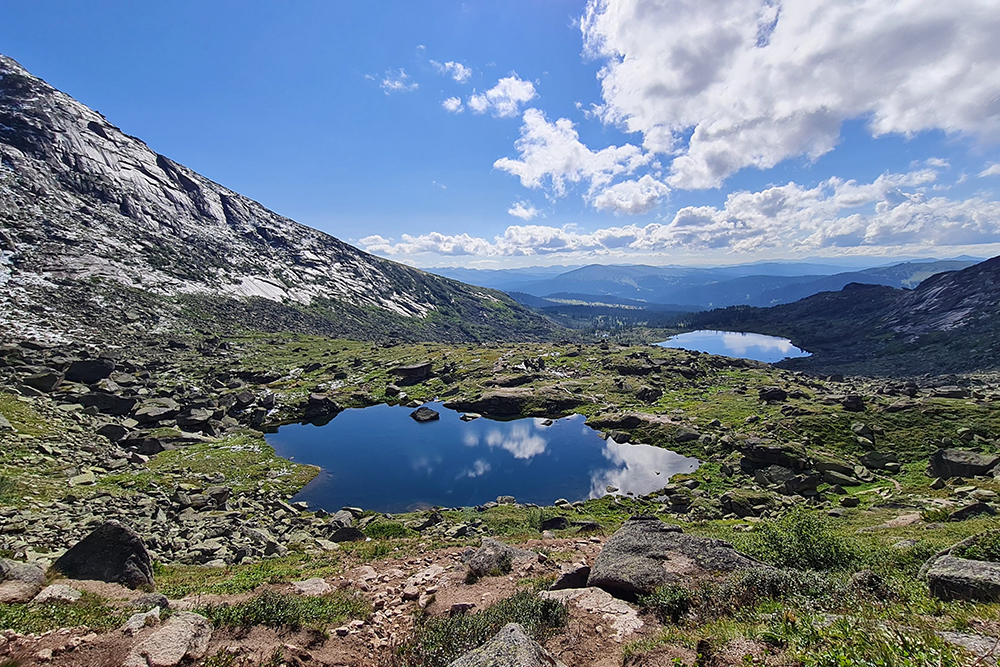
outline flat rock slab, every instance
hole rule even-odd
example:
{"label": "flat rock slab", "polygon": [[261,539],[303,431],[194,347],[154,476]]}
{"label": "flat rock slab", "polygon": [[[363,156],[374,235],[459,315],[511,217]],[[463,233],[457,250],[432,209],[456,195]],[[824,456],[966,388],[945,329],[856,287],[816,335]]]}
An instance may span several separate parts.
{"label": "flat rock slab", "polygon": [[301,595],[311,597],[317,597],[325,595],[329,593],[333,590],[332,586],[323,579],[318,577],[302,581],[292,582],[292,586],[295,593]]}
{"label": "flat rock slab", "polygon": [[190,612],[180,611],[175,613],[147,638],[134,646],[122,664],[122,667],[174,667],[184,660],[197,660],[205,656],[212,634],[212,626],[204,616]]}
{"label": "flat rock slab", "polygon": [[1000,563],[971,560],[945,555],[936,559],[926,571],[928,586],[933,595],[946,600],[976,600],[990,602],[1000,602]]}
{"label": "flat rock slab", "polygon": [[510,623],[503,628],[487,643],[452,662],[448,667],[567,667],[562,663],[528,636],[522,627],[515,623]]}
{"label": "flat rock slab", "polygon": [[0,603],[25,603],[31,601],[43,588],[46,580],[44,571],[36,565],[7,560],[0,560]]}
{"label": "flat rock slab", "polygon": [[658,587],[690,577],[716,572],[728,572],[767,566],[737,551],[729,542],[683,534],[678,526],[667,525],[655,517],[632,517],[606,543],[596,559],[588,580],[588,585],[601,588],[616,596],[630,599],[653,592]]}
{"label": "flat rock slab", "polygon": [[602,589],[594,587],[545,591],[539,594],[544,599],[552,599],[567,604],[571,603],[586,612],[593,614],[599,614],[603,620],[609,623],[614,631],[613,639],[619,643],[643,627],[644,623],[639,617],[637,611],[629,604],[616,598]]}
{"label": "flat rock slab", "polygon": [[954,477],[973,477],[986,474],[1000,463],[1000,455],[988,455],[966,450],[949,448],[938,450],[932,454],[929,460],[928,473],[933,477],[949,478]]}
{"label": "flat rock slab", "polygon": [[32,601],[34,603],[46,603],[51,602],[72,603],[78,601],[82,596],[81,592],[65,584],[55,584],[46,587],[39,592]]}
{"label": "flat rock slab", "polygon": [[514,561],[524,559],[536,559],[538,555],[534,552],[510,546],[491,538],[484,538],[480,547],[467,562],[468,569],[475,575],[481,577],[507,572]]}
{"label": "flat rock slab", "polygon": [[89,579],[121,584],[133,589],[154,585],[150,556],[140,537],[127,527],[115,521],[109,521],[99,527],[69,550],[54,563],[53,567],[71,579]]}

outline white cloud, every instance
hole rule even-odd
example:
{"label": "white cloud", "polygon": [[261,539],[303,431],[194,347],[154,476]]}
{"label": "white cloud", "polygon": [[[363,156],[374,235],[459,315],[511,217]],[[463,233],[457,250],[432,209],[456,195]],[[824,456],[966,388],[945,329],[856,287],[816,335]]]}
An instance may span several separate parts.
{"label": "white cloud", "polygon": [[531,430],[530,426],[523,424],[514,424],[506,435],[500,429],[494,429],[487,433],[486,444],[491,448],[499,447],[507,451],[517,459],[527,460],[545,452],[547,448],[547,440]]}
{"label": "white cloud", "polygon": [[509,215],[520,218],[526,221],[532,219],[538,215],[538,210],[528,202],[522,200],[518,200],[512,204],[511,208],[507,211]]}
{"label": "white cloud", "polygon": [[381,81],[380,86],[387,95],[397,92],[406,92],[414,90],[420,87],[418,83],[410,81],[410,78],[401,67],[397,72],[389,71]]}
{"label": "white cloud", "polygon": [[611,211],[618,215],[624,214],[631,215],[646,213],[654,209],[663,197],[668,194],[670,188],[646,174],[637,180],[626,180],[605,189],[593,198],[593,206],[599,210]]}
{"label": "white cloud", "polygon": [[520,106],[537,97],[537,93],[532,82],[520,79],[515,72],[509,77],[501,78],[494,87],[484,93],[472,95],[468,100],[468,106],[476,113],[484,113],[491,109],[494,116],[503,118],[516,116],[520,111]]}
{"label": "white cloud", "polygon": [[447,111],[451,113],[461,113],[464,109],[460,97],[449,97],[442,102],[442,107]]}
{"label": "white cloud", "polygon": [[988,166],[977,175],[981,178],[992,176],[1000,176],[1000,163],[992,163],[987,165]]}
{"label": "white cloud", "polygon": [[932,128],[989,141],[1000,139],[1000,78],[994,75],[1000,65],[1000,15],[995,0],[970,0],[961,3],[915,0],[888,3],[881,0],[799,0],[783,3],[767,0],[591,0],[581,23],[586,53],[606,62],[600,73],[603,103],[598,109],[602,119],[643,135],[643,149],[673,157],[666,183],[675,189],[718,187],[727,176],[745,167],[769,168],[789,157],[817,158],[837,146],[843,121],[864,117],[872,134],[900,133],[910,135]]}
{"label": "white cloud", "polygon": [[[585,232],[571,226],[559,228],[541,225],[513,225],[491,240],[463,235],[453,236],[435,233],[414,237],[405,234],[400,242],[376,236],[360,240],[368,251],[389,255],[429,254],[478,257],[556,256],[624,258],[668,252],[748,254],[769,251],[784,254],[837,253],[855,249],[874,255],[886,252],[913,252],[930,249],[940,252],[941,246],[969,246],[1000,243],[1000,203],[977,195],[967,199],[952,199],[932,193],[938,173],[930,168],[902,174],[885,174],[868,183],[831,177],[809,188],[793,182],[755,192],[741,191],[730,193],[723,206],[690,206],[679,209],[669,221],[611,227]],[[642,179],[620,188],[608,188],[607,200],[625,208],[644,205]],[[649,197],[656,195],[658,188],[648,183]]]}
{"label": "white cloud", "polygon": [[456,82],[465,83],[472,75],[472,70],[461,63],[452,61],[442,63],[432,60],[431,64],[437,72],[443,75],[451,76]]}
{"label": "white cloud", "polygon": [[532,108],[524,111],[520,137],[515,144],[520,159],[502,158],[494,162],[494,167],[519,177],[524,187],[535,188],[547,187],[556,197],[566,195],[567,183],[589,182],[590,191],[609,185],[616,175],[629,173],[650,162],[650,156],[637,147],[629,144],[619,147],[608,147],[595,152],[582,143],[572,121],[562,118],[550,123],[540,110]]}

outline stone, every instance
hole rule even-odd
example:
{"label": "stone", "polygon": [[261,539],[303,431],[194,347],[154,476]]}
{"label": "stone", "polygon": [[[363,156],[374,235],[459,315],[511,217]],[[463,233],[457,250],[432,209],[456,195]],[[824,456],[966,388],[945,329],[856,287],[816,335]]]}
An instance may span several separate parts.
{"label": "stone", "polygon": [[329,541],[336,543],[354,541],[361,541],[366,539],[366,537],[362,531],[353,527],[341,527],[334,531],[329,537]]}
{"label": "stone", "polygon": [[801,472],[809,467],[809,460],[805,448],[797,443],[782,443],[767,441],[756,438],[749,438],[738,446],[743,458],[741,462],[742,467],[753,469],[765,467],[771,465],[777,465]]}
{"label": "stone", "polygon": [[602,621],[610,625],[613,632],[612,639],[619,643],[642,628],[644,624],[636,610],[627,603],[614,597],[604,590],[594,587],[589,588],[544,591],[539,595],[544,599],[557,600],[566,604],[571,604],[590,614],[599,615]]}
{"label": "stone", "polygon": [[160,607],[155,607],[148,611],[132,615],[120,629],[123,633],[130,636],[134,636],[147,627],[151,627],[159,624],[160,620]]}
{"label": "stone", "polygon": [[108,423],[97,430],[97,434],[105,437],[112,442],[117,442],[122,440],[129,434],[129,429],[119,424],[112,423]]}
{"label": "stone", "polygon": [[392,373],[403,380],[407,380],[412,382],[422,380],[430,377],[432,370],[432,362],[425,362],[423,363],[401,366],[391,369]]}
{"label": "stone", "polygon": [[208,619],[196,613],[184,611],[176,612],[148,637],[133,648],[123,662],[121,667],[174,667],[184,660],[192,661],[201,659],[207,651],[212,635],[212,627]]}
{"label": "stone", "polygon": [[11,433],[15,431],[14,427],[12,425],[6,417],[0,412],[0,433]]}
{"label": "stone", "polygon": [[155,398],[144,401],[135,412],[133,416],[136,421],[140,424],[147,424],[174,418],[180,413],[181,407],[176,401],[170,398]]}
{"label": "stone", "polygon": [[992,516],[997,514],[996,510],[989,504],[984,502],[976,502],[972,504],[955,511],[950,514],[949,521],[962,521],[977,516],[987,515]]}
{"label": "stone", "polygon": [[560,567],[560,572],[557,578],[549,588],[549,590],[574,589],[585,588],[591,571],[590,567],[583,563],[576,563],[564,565]]}
{"label": "stone", "polygon": [[333,587],[322,578],[317,577],[302,581],[292,582],[293,591],[297,594],[310,597],[317,597],[325,595],[332,591]]}
{"label": "stone", "polygon": [[875,470],[886,470],[889,465],[899,462],[895,454],[888,452],[883,452],[871,451],[864,454],[860,457],[860,462],[867,468]]}
{"label": "stone", "polygon": [[92,407],[104,414],[115,416],[124,416],[130,414],[138,402],[135,398],[121,396],[111,393],[93,391],[89,393],[80,395],[76,402],[85,407]]}
{"label": "stone", "polygon": [[683,443],[697,440],[701,437],[701,433],[694,429],[689,427],[681,426],[674,432],[673,437],[674,441],[678,443]]}
{"label": "stone", "polygon": [[932,454],[929,460],[928,471],[928,476],[945,478],[960,477],[974,477],[980,475],[985,475],[1000,463],[1000,455],[988,455],[960,449],[947,448],[938,450]]}
{"label": "stone", "polygon": [[588,580],[588,586],[597,586],[618,597],[630,599],[653,592],[659,586],[678,581],[683,577],[700,571],[727,572],[764,566],[756,560],[739,552],[730,544],[722,540],[683,534],[678,526],[668,525],[651,516],[636,516],[626,521],[622,526],[604,545],[594,564]]}
{"label": "stone", "polygon": [[945,600],[974,600],[990,602],[1000,602],[1000,563],[969,560],[949,555],[937,557],[925,573],[930,591],[935,596]]}
{"label": "stone", "polygon": [[71,579],[89,579],[121,584],[130,588],[152,587],[154,583],[150,556],[141,538],[133,531],[117,521],[109,521],[95,529],[92,533],[72,547],[55,562],[53,567]]}
{"label": "stone", "polygon": [[489,641],[452,662],[448,667],[567,667],[558,660],[527,635],[524,629],[516,623],[510,623],[504,627]]}
{"label": "stone", "polygon": [[840,499],[840,506],[847,508],[855,508],[859,506],[860,502],[858,498],[853,496],[845,496]]}
{"label": "stone", "polygon": [[862,483],[857,479],[833,470],[830,470],[823,472],[822,477],[823,481],[831,485],[848,486],[856,486]]}
{"label": "stone", "polygon": [[663,390],[649,386],[642,386],[636,393],[636,397],[641,401],[648,403],[653,403],[663,396]]}
{"label": "stone", "polygon": [[168,609],[170,605],[168,598],[164,595],[159,593],[150,593],[138,597],[131,602],[130,606],[134,608],[145,609],[150,609],[157,606],[161,609]]}
{"label": "stone", "polygon": [[84,384],[93,384],[103,379],[108,378],[115,369],[115,364],[113,360],[109,359],[90,359],[73,362],[66,371],[65,380],[72,382],[76,382]]}
{"label": "stone", "polygon": [[439,412],[425,406],[422,406],[410,414],[410,417],[416,421],[421,423],[440,419]]}
{"label": "stone", "polygon": [[0,559],[0,603],[25,603],[31,601],[44,587],[46,578],[44,570],[37,565]]}
{"label": "stone", "polygon": [[522,559],[536,559],[538,555],[534,552],[510,546],[492,538],[483,538],[480,548],[471,557],[466,564],[470,573],[478,577],[489,576],[510,571],[510,567],[514,561]]}
{"label": "stone", "polygon": [[460,420],[464,422],[469,422],[481,418],[481,415],[477,413],[467,412],[460,415]]}
{"label": "stone", "polygon": [[759,399],[769,403],[774,402],[782,402],[788,399],[788,393],[783,388],[771,386],[772,387],[763,387],[758,390]]}
{"label": "stone", "polygon": [[55,372],[46,372],[26,376],[21,380],[25,385],[46,393],[52,392],[63,379],[63,374]]}
{"label": "stone", "polygon": [[570,527],[570,521],[565,516],[556,516],[545,519],[541,522],[541,530],[564,530]]}
{"label": "stone", "polygon": [[72,603],[78,601],[82,596],[81,592],[65,584],[55,584],[46,587],[39,592],[32,600],[33,603],[46,603],[51,602]]}
{"label": "stone", "polygon": [[852,412],[860,412],[864,411],[865,407],[863,398],[857,394],[849,394],[842,399],[840,403],[844,410]]}

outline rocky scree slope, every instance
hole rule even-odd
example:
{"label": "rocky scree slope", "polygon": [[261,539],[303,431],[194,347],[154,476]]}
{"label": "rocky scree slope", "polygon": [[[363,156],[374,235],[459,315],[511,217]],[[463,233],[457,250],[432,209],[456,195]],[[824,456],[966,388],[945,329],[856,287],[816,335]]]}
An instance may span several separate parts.
{"label": "rocky scree slope", "polygon": [[812,352],[814,356],[781,362],[784,366],[803,370],[901,376],[995,370],[1000,362],[994,352],[1000,345],[1000,256],[962,270],[937,274],[923,281],[913,291],[875,285],[850,284],[839,292],[824,292],[793,303],[769,308],[733,307],[697,314],[692,319],[691,327],[749,330],[789,337],[797,345]]}
{"label": "rocky scree slope", "polygon": [[176,163],[110,124],[104,117],[25,71],[14,61],[0,57],[0,324],[21,335],[80,337],[80,329],[169,327],[177,319],[270,330],[281,329],[366,338],[416,338],[459,341],[496,338],[538,339],[552,333],[553,326],[497,291],[468,286],[367,254],[328,235],[284,218]]}

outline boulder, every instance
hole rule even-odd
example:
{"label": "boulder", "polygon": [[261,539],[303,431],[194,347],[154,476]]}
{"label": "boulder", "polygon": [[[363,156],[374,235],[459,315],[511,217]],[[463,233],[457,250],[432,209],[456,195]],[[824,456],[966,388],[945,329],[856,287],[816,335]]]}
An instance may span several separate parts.
{"label": "boulder", "polygon": [[421,381],[430,377],[432,372],[432,362],[423,362],[423,363],[401,366],[392,369],[391,372],[405,382],[410,383],[415,383]]}
{"label": "boulder", "polygon": [[849,394],[842,399],[840,403],[844,410],[854,412],[860,412],[864,411],[865,407],[863,398],[857,394]]}
{"label": "boulder", "polygon": [[657,388],[649,386],[643,386],[636,392],[636,397],[641,401],[648,403],[652,403],[658,400],[663,395],[663,391]]}
{"label": "boulder", "polygon": [[725,541],[683,534],[678,526],[668,525],[651,516],[636,516],[628,520],[606,543],[596,559],[588,580],[588,586],[596,586],[626,600],[653,592],[658,587],[700,572],[726,572],[763,566],[759,562],[735,550],[733,546]]}
{"label": "boulder", "polygon": [[949,515],[949,521],[962,521],[977,516],[985,515],[992,516],[997,514],[996,510],[989,504],[984,502],[976,502],[953,512]]}
{"label": "boulder", "polygon": [[541,530],[564,530],[569,528],[570,522],[565,516],[556,516],[545,519],[541,522]]}
{"label": "boulder", "polygon": [[947,600],[975,600],[991,602],[1000,602],[1000,563],[970,560],[954,557],[949,554],[936,558],[925,573],[930,591],[934,596]]}
{"label": "boulder", "polygon": [[179,413],[182,408],[176,401],[170,398],[153,398],[143,402],[133,416],[135,420],[141,424],[155,423],[162,420],[175,418]]}
{"label": "boulder", "polygon": [[65,380],[72,382],[76,382],[84,384],[92,384],[109,377],[114,371],[116,366],[112,359],[90,359],[73,362],[66,371]]}
{"label": "boulder", "polygon": [[775,503],[775,496],[765,492],[759,492],[747,489],[733,489],[723,494],[720,498],[720,503],[724,512],[743,518],[750,516],[757,517],[763,512],[774,507]]}
{"label": "boulder", "polygon": [[528,388],[520,387],[486,392],[480,398],[472,400],[459,399],[445,403],[445,407],[461,412],[471,412],[496,417],[539,416],[546,416],[566,413],[586,403],[587,399],[559,387]]}
{"label": "boulder", "polygon": [[32,601],[34,603],[48,603],[52,602],[71,603],[78,601],[82,596],[81,592],[65,584],[55,584],[46,587],[37,594]]}
{"label": "boulder", "polygon": [[739,450],[743,457],[741,464],[744,468],[753,469],[776,465],[798,471],[802,471],[809,467],[809,459],[805,449],[801,444],[792,442],[782,443],[754,438],[749,438],[739,445]]}
{"label": "boulder", "polygon": [[515,560],[524,559],[536,559],[537,555],[531,551],[510,546],[492,538],[483,538],[481,546],[466,563],[470,573],[478,577],[488,576],[509,571],[511,565]]}
{"label": "boulder", "polygon": [[636,609],[627,602],[617,599],[602,589],[594,587],[583,588],[544,591],[539,594],[543,599],[554,600],[577,607],[584,612],[594,616],[604,625],[610,626],[612,639],[619,643],[645,626]]}
{"label": "boulder", "polygon": [[180,611],[175,613],[148,637],[133,647],[123,662],[122,667],[174,667],[185,660],[194,661],[204,657],[212,636],[212,627],[207,618],[192,612]]}
{"label": "boulder", "polygon": [[973,477],[986,474],[1000,463],[1000,455],[982,454],[966,450],[947,448],[938,450],[931,455],[927,472],[928,476],[945,478],[958,477]]}
{"label": "boulder", "polygon": [[330,541],[335,543],[353,541],[361,541],[366,539],[366,537],[362,531],[353,527],[339,527],[329,537]]}
{"label": "boulder", "polygon": [[309,597],[317,597],[325,595],[329,593],[333,590],[332,586],[322,578],[317,577],[302,581],[292,582],[292,586],[295,593],[301,595]]}
{"label": "boulder", "polygon": [[787,400],[789,394],[785,390],[779,387],[770,386],[772,387],[763,387],[758,390],[760,400],[768,403],[775,402],[781,402]]}
{"label": "boulder", "polygon": [[44,587],[46,578],[43,569],[36,565],[0,559],[0,603],[25,603],[31,601]]}
{"label": "boulder", "polygon": [[95,529],[92,533],[72,547],[55,562],[53,567],[69,578],[102,581],[121,584],[130,588],[150,587],[154,585],[150,556],[141,538],[131,530],[117,521],[109,521]]}
{"label": "boulder", "polygon": [[113,416],[125,416],[132,412],[138,402],[135,398],[125,397],[110,393],[94,391],[89,393],[80,395],[76,402],[85,407],[95,407],[99,412]]}
{"label": "boulder", "polygon": [[585,588],[591,571],[590,567],[583,563],[574,563],[561,566],[559,575],[555,581],[549,588],[549,590],[575,589]]}
{"label": "boulder", "polygon": [[527,635],[524,629],[516,623],[510,623],[502,628],[496,635],[485,644],[450,663],[449,667],[567,667],[558,660]]}
{"label": "boulder", "polygon": [[52,392],[63,379],[63,375],[56,372],[45,372],[26,376],[21,380],[25,385],[46,393]]}
{"label": "boulder", "polygon": [[861,456],[860,461],[865,467],[874,470],[885,470],[893,464],[898,464],[898,458],[894,453],[886,452],[870,451]]}
{"label": "boulder", "polygon": [[421,423],[440,419],[439,412],[425,406],[422,406],[411,413],[410,417],[416,421]]}

